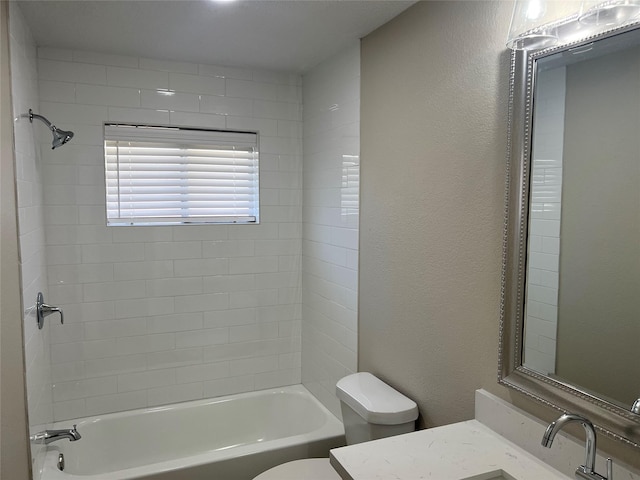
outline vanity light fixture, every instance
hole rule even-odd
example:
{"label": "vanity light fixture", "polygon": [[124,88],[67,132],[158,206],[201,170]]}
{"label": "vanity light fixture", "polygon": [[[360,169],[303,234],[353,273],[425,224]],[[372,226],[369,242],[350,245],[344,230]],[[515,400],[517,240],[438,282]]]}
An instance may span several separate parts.
{"label": "vanity light fixture", "polygon": [[539,50],[559,44],[563,44],[603,32],[610,29],[640,20],[640,0],[609,0],[605,1],[597,0],[570,1],[542,0],[516,0],[512,16],[507,42],[507,47],[514,50]]}
{"label": "vanity light fixture", "polygon": [[584,25],[600,27],[613,27],[620,25],[637,18],[640,14],[640,0],[613,0],[602,3],[603,2],[584,0],[582,4],[579,17],[579,22]]}
{"label": "vanity light fixture", "polygon": [[545,0],[516,0],[513,11],[507,43],[508,47],[515,50],[535,50],[544,48],[555,45],[558,41],[557,31],[555,23],[563,17],[561,9],[559,8],[560,2],[549,1]]}

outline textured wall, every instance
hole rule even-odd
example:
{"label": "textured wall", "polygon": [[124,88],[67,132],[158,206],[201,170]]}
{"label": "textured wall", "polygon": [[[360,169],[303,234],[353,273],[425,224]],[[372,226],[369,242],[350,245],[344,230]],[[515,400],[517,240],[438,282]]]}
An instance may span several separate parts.
{"label": "textured wall", "polygon": [[[506,149],[509,55],[504,46],[513,3],[499,1],[420,2],[363,40],[361,62],[361,195],[359,337],[358,370],[370,370],[419,402],[422,426],[440,425],[473,417],[473,390],[482,387],[547,421],[557,418],[557,412],[497,385],[497,367],[503,203]],[[599,435],[599,448],[638,469],[640,465],[638,451]]]}
{"label": "textured wall", "polygon": [[341,377],[356,371],[357,343],[358,208],[359,180],[360,48],[357,44],[316,67],[303,77],[304,93],[303,253],[302,378],[304,385],[336,415],[340,417],[340,406],[335,393],[335,384]]}
{"label": "textured wall", "polygon": [[9,2],[0,2],[0,11],[0,190],[0,305],[0,389],[0,478],[19,480],[29,479],[29,455],[27,415],[22,340],[22,320],[20,294],[18,240],[15,193],[14,151],[9,51],[10,40],[8,14]]}
{"label": "textured wall", "polygon": [[484,387],[496,391],[497,353],[507,120],[508,54],[504,47],[511,11],[510,2],[421,2],[362,40],[361,184],[359,343],[359,370],[374,372],[419,403],[423,426],[433,426],[474,418],[474,389]]}

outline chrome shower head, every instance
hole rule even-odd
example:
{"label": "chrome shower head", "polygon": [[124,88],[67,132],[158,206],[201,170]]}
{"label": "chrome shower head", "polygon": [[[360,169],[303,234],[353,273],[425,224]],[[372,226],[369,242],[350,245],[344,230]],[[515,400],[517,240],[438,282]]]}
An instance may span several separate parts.
{"label": "chrome shower head", "polygon": [[55,126],[52,126],[52,132],[53,136],[52,149],[56,148],[63,145],[73,138],[74,134],[72,131],[66,131],[55,128]]}
{"label": "chrome shower head", "polygon": [[28,116],[31,123],[33,123],[33,119],[36,118],[40,120],[46,124],[53,134],[52,149],[54,149],[68,142],[75,134],[71,131],[66,131],[59,129],[53,125],[43,116],[33,113],[32,109],[29,109],[29,113]]}

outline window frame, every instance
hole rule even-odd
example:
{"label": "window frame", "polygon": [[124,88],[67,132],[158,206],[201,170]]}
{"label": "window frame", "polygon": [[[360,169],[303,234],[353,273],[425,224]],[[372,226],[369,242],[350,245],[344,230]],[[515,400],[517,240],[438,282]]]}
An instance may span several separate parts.
{"label": "window frame", "polygon": [[[248,131],[166,125],[145,124],[114,122],[104,122],[103,127],[103,146],[105,185],[105,218],[107,227],[135,226],[219,225],[228,224],[247,225],[260,225],[260,140],[258,131]],[[110,172],[114,171],[113,165],[118,162],[110,161],[107,149],[114,146],[108,146],[108,142],[129,141],[162,143],[164,139],[159,132],[167,134],[172,140],[166,142],[168,149],[171,142],[178,144],[182,142],[189,146],[189,140],[198,139],[201,145],[212,139],[202,139],[207,136],[218,137],[218,146],[238,145],[242,148],[246,148],[247,163],[253,163],[253,172],[249,174],[252,182],[251,192],[247,197],[253,197],[250,209],[251,215],[171,216],[141,216],[121,217],[110,215],[110,204],[114,202],[110,198],[110,190],[114,189],[113,181],[120,188],[120,180],[110,179]],[[116,193],[118,206],[122,201],[120,193]],[[123,129],[121,135],[115,135],[119,128]],[[234,136],[242,141],[233,142]],[[149,134],[145,136],[144,129],[148,129]],[[180,132],[185,132],[185,137],[181,138]],[[247,140],[251,137],[255,138],[255,142]],[[118,174],[121,170],[116,167]]]}

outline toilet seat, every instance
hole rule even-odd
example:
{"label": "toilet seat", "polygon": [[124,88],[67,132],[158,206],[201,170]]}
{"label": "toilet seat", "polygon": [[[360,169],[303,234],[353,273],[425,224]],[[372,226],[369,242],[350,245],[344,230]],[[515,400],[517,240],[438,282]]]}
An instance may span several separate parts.
{"label": "toilet seat", "polygon": [[303,459],[285,463],[272,468],[255,477],[254,480],[341,480],[341,478],[331,465],[328,458],[314,458],[310,459]]}

